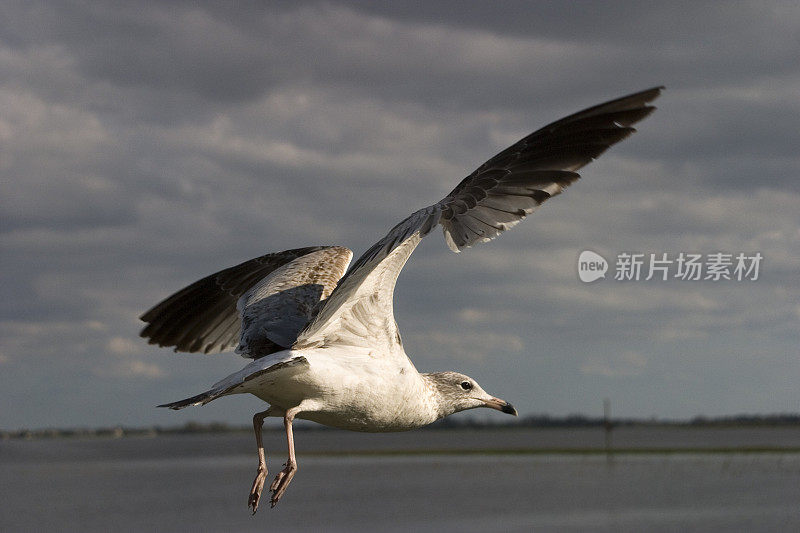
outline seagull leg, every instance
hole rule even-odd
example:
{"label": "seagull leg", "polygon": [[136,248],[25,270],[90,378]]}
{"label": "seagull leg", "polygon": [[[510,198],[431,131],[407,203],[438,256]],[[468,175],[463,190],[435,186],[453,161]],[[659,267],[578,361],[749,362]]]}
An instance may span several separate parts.
{"label": "seagull leg", "polygon": [[248,506],[252,509],[252,513],[255,514],[257,510],[260,497],[268,472],[265,458],[265,454],[262,439],[262,432],[263,422],[265,418],[271,415],[272,407],[262,412],[256,413],[253,418],[253,423],[256,439],[258,449],[259,463],[256,476],[254,480],[248,500]]}
{"label": "seagull leg", "polygon": [[292,423],[296,414],[300,411],[299,407],[295,407],[286,411],[284,418],[284,423],[286,430],[288,449],[288,459],[284,469],[279,472],[269,489],[273,492],[271,499],[271,507],[275,506],[282,496],[298,469],[295,456],[292,427]]}

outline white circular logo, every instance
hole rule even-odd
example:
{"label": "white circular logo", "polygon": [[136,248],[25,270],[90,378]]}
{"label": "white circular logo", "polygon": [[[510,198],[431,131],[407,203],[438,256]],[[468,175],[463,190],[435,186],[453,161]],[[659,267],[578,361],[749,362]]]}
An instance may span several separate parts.
{"label": "white circular logo", "polygon": [[578,276],[582,282],[589,283],[601,278],[605,278],[605,274],[608,269],[608,263],[601,255],[589,250],[585,250],[580,253],[578,260]]}

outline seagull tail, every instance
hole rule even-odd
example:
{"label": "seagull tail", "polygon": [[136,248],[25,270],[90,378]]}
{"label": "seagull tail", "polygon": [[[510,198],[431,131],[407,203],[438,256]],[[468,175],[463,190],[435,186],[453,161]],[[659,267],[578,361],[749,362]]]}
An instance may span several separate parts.
{"label": "seagull tail", "polygon": [[175,410],[179,410],[189,406],[196,406],[203,405],[223,395],[227,392],[227,387],[224,388],[216,388],[188,398],[174,402],[156,406],[159,407],[169,408]]}
{"label": "seagull tail", "polygon": [[279,371],[285,371],[296,372],[310,365],[304,356],[290,356],[290,358],[276,362],[272,359],[266,358],[258,359],[240,371],[230,375],[213,385],[211,389],[197,395],[178,401],[157,406],[178,410],[190,406],[203,405],[217,398],[230,394],[249,392],[249,390],[242,385],[263,375]]}

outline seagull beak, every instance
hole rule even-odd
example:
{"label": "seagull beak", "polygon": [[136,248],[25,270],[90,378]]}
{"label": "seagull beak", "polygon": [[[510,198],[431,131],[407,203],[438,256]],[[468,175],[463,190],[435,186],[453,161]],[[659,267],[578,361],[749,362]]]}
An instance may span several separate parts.
{"label": "seagull beak", "polygon": [[509,403],[501,399],[493,397],[488,400],[484,400],[485,406],[494,409],[498,410],[504,413],[513,415],[514,416],[518,416],[517,410]]}

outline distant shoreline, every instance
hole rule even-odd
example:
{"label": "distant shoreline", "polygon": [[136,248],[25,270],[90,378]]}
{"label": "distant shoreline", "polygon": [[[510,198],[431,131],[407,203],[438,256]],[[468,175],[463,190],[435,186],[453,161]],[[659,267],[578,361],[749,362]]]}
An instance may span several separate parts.
{"label": "distant shoreline", "polygon": [[[424,428],[422,430],[453,429],[470,429],[537,428],[596,428],[611,431],[615,428],[630,427],[709,428],[784,427],[800,427],[800,414],[775,414],[771,415],[740,415],[721,417],[706,417],[700,416],[686,420],[632,419],[607,419],[572,415],[564,417],[552,417],[545,415],[535,415],[524,417],[517,421],[490,423],[470,419],[462,420],[445,419]],[[253,428],[249,425],[231,425],[223,422],[201,423],[191,421],[179,426],[126,427],[121,426],[94,428],[56,428],[0,430],[0,440],[15,439],[86,438],[114,438],[184,434],[212,434],[251,433]],[[299,425],[295,429],[302,431],[331,431],[326,427],[310,423]]]}

